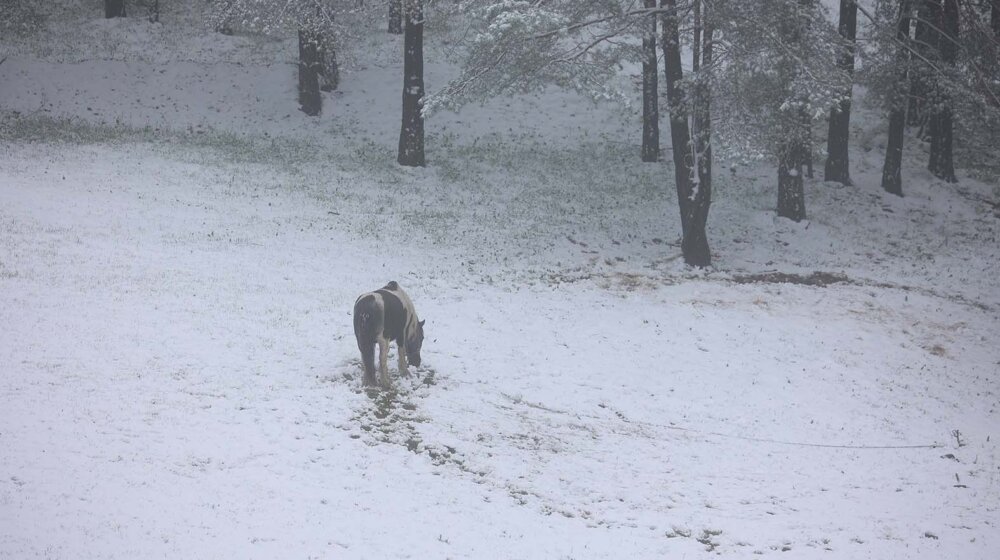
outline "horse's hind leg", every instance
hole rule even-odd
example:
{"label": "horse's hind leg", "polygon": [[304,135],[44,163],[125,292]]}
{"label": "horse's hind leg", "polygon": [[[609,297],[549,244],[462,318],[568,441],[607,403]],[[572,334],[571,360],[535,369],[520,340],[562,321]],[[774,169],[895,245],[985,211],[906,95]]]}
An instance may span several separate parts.
{"label": "horse's hind leg", "polygon": [[375,342],[369,343],[360,343],[359,347],[361,351],[364,371],[363,381],[363,386],[368,387],[375,386],[376,382],[374,356],[375,346]]}

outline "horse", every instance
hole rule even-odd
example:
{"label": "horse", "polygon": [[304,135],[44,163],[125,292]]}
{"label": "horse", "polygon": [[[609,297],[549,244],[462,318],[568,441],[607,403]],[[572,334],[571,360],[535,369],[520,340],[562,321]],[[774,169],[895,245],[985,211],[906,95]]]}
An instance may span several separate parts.
{"label": "horse", "polygon": [[378,384],[384,389],[392,388],[387,366],[389,343],[395,340],[397,347],[399,375],[409,377],[407,362],[418,368],[421,362],[420,352],[424,338],[423,321],[419,320],[410,298],[395,281],[390,281],[387,285],[380,289],[362,294],[355,302],[353,315],[354,329],[364,368],[363,386],[372,387],[376,385],[374,358],[374,348],[377,343],[379,347],[379,375]]}

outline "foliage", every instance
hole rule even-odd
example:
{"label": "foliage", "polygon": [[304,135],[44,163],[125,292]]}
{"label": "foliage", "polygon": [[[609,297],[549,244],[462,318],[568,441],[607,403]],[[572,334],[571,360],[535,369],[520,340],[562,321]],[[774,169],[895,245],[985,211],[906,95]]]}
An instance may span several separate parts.
{"label": "foliage", "polygon": [[625,99],[612,82],[623,60],[639,60],[637,42],[628,40],[638,36],[645,13],[638,0],[554,0],[546,2],[522,0],[466,0],[460,3],[459,12],[469,24],[462,42],[464,55],[462,75],[426,101],[425,113],[440,107],[454,107],[473,100],[540,89],[550,84],[579,91],[600,99]]}
{"label": "foliage", "polygon": [[808,133],[802,126],[803,120],[811,121],[824,118],[831,107],[839,103],[849,89],[851,76],[835,65],[843,40],[829,21],[820,3],[797,0],[776,0],[766,2],[711,1],[713,23],[717,30],[717,60],[711,82],[713,121],[717,145],[725,155],[742,159],[757,159],[774,155],[779,146],[790,140],[789,135]]}
{"label": "foliage", "polygon": [[24,37],[35,33],[41,30],[45,22],[45,16],[36,9],[34,2],[23,0],[0,0],[0,36]]}

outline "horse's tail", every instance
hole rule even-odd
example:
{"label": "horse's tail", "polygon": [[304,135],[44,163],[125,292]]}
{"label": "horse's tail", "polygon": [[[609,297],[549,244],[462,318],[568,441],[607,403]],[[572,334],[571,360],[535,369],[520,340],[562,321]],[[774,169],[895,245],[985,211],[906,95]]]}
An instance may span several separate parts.
{"label": "horse's tail", "polygon": [[378,303],[374,295],[368,294],[359,299],[355,304],[354,313],[354,323],[355,333],[359,343],[366,342],[374,342],[378,336],[378,325],[380,317],[377,316],[379,310]]}
{"label": "horse's tail", "polygon": [[354,328],[358,346],[361,353],[366,379],[374,379],[375,366],[374,361],[374,347],[379,337],[384,318],[381,303],[374,294],[368,294],[358,299],[354,308]]}

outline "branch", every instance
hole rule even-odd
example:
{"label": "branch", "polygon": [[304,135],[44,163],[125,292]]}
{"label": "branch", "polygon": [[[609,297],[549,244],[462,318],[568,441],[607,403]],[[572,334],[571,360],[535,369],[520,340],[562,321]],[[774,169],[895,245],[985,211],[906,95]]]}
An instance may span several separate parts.
{"label": "branch", "polygon": [[[903,41],[899,39],[894,35],[892,41],[914,56],[918,58],[928,65],[938,75],[951,81],[947,73],[936,65],[916,49],[912,48],[908,41]],[[1000,107],[1000,98],[989,88],[988,83],[980,68],[976,65],[970,62],[970,64],[975,71],[976,77],[981,83],[985,92],[992,101],[995,106]],[[871,23],[876,24],[876,19],[859,3],[855,3],[858,9]],[[947,36],[946,33],[941,35]]]}

